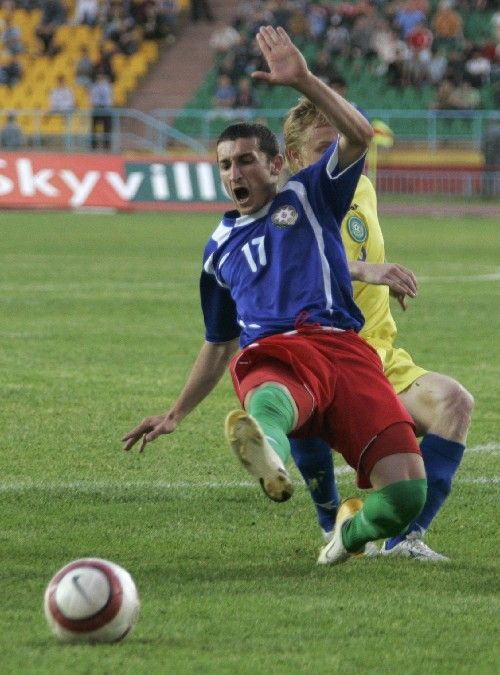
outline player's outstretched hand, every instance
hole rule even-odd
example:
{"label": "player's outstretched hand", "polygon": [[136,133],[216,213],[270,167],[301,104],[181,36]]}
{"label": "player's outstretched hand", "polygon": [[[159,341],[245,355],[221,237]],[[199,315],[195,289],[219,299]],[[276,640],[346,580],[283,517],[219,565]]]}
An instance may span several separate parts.
{"label": "player's outstretched hand", "polygon": [[146,444],[154,440],[160,435],[172,433],[176,427],[176,423],[172,420],[168,414],[163,415],[153,416],[144,419],[141,423],[121,439],[124,444],[123,450],[129,451],[138,441],[142,439],[139,452],[143,452]]}
{"label": "player's outstretched hand", "polygon": [[418,291],[418,286],[416,278],[412,271],[397,263],[365,263],[357,260],[354,265],[350,264],[350,269],[352,278],[372,284],[379,285],[388,285],[391,295],[396,298],[403,310],[406,310],[407,306],[406,297],[415,298]]}
{"label": "player's outstretched hand", "polygon": [[287,85],[293,87],[300,83],[307,75],[309,71],[305,58],[293,43],[285,30],[280,27],[275,29],[271,26],[262,26],[256,36],[257,43],[268,65],[270,72],[256,71],[251,74],[253,78],[264,80],[271,84]]}

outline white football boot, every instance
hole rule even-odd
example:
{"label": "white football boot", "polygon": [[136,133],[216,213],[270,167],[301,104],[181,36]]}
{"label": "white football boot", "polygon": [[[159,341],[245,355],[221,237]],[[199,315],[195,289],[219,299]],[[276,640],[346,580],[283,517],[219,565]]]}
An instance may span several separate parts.
{"label": "white football boot", "polygon": [[289,499],[293,493],[293,485],[289,475],[281,459],[268,442],[257,422],[253,417],[243,410],[234,410],[227,415],[225,422],[225,434],[227,440],[237,457],[248,472],[258,480],[264,493],[272,500],[278,502],[283,502]]}
{"label": "white football boot", "polygon": [[[373,542],[367,542],[365,545],[364,551],[355,555],[354,557],[363,557],[370,558],[378,556],[380,552],[378,546]],[[327,531],[322,529],[321,531],[325,544],[327,544],[331,541],[333,537],[334,531]]]}
{"label": "white football boot", "polygon": [[390,549],[386,549],[386,541],[380,550],[379,554],[383,556],[387,556],[411,558],[422,561],[433,562],[450,562],[449,558],[434,551],[422,541],[422,535],[418,532],[410,532],[405,539]]}
{"label": "white football boot", "polygon": [[321,549],[317,562],[318,564],[327,565],[339,564],[353,557],[359,556],[364,551],[356,552],[349,552],[345,547],[342,540],[342,527],[348,521],[363,507],[363,501],[353,498],[343,501],[337,513],[335,527],[331,541]]}

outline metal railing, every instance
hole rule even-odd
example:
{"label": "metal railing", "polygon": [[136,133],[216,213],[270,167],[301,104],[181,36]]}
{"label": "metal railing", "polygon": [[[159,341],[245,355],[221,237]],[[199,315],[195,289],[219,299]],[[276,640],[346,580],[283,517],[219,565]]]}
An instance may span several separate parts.
{"label": "metal railing", "polygon": [[[468,144],[475,150],[481,149],[485,133],[491,124],[500,122],[500,112],[495,110],[463,111],[380,109],[370,109],[365,111],[370,120],[378,119],[386,123],[393,131],[397,142],[417,142],[425,144],[429,149],[434,149],[442,142]],[[279,135],[282,128],[282,123],[287,111],[283,109],[206,110],[188,109],[179,110],[165,109],[155,109],[151,114],[156,118],[177,127],[190,135],[194,135],[205,146],[210,146],[225,125],[238,120],[254,120],[264,121]]]}
{"label": "metal railing", "polygon": [[[3,119],[9,111],[15,114],[25,136],[25,146],[29,148],[72,152],[106,148],[116,153],[130,151],[164,154],[173,150],[201,154],[209,152],[220,131],[229,123],[238,120],[257,120],[265,122],[280,136],[285,110],[280,109],[272,110],[255,109],[235,110],[157,109],[148,114],[138,110],[126,108],[115,108],[105,112],[111,117],[111,131],[107,137],[98,129],[94,134],[91,111],[87,110],[64,115],[56,115],[38,110],[15,110],[3,111]],[[483,148],[487,132],[493,125],[500,125],[500,111],[468,111],[402,110],[373,109],[365,111],[371,120],[378,119],[384,122],[393,130],[396,144],[419,142],[432,151],[442,143],[455,144],[478,150]]]}

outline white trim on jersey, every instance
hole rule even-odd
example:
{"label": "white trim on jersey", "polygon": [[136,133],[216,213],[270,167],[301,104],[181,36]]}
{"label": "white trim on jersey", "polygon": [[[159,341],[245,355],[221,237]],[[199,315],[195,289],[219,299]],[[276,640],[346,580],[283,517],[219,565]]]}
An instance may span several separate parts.
{"label": "white trim on jersey", "polygon": [[253,213],[237,217],[234,221],[234,228],[243,227],[248,225],[266,216],[270,209],[272,202],[271,200],[257,211]]}
{"label": "white trim on jersey", "polygon": [[302,182],[292,180],[287,183],[285,188],[294,192],[300,201],[314,234],[318,248],[320,258],[324,289],[326,300],[326,308],[332,315],[333,311],[333,300],[331,282],[331,269],[325,254],[325,247],[322,229],[310,204],[307,194],[306,188]]}
{"label": "white trim on jersey", "polygon": [[329,178],[333,180],[338,177],[332,175],[334,171],[338,164],[339,156],[338,158],[339,141],[339,137],[337,137],[337,141],[334,150],[331,155],[326,165],[326,171]]}
{"label": "white trim on jersey", "polygon": [[[363,157],[366,155],[366,151],[364,152],[355,160],[348,166],[343,169],[337,173],[334,177],[332,174],[338,164],[338,143],[335,149],[326,166],[326,170],[328,175],[331,180],[336,180],[340,177],[353,166]],[[331,165],[333,161],[333,166]]]}
{"label": "white trim on jersey", "polygon": [[[229,238],[232,228],[228,227],[221,222],[210,238],[215,241],[217,245],[217,249]],[[227,284],[222,283],[217,274],[213,264],[213,257],[215,252],[214,250],[207,258],[203,266],[204,271],[208,274],[214,276],[219,286],[224,288],[228,288]],[[226,255],[219,264],[219,270],[223,262],[227,259]]]}

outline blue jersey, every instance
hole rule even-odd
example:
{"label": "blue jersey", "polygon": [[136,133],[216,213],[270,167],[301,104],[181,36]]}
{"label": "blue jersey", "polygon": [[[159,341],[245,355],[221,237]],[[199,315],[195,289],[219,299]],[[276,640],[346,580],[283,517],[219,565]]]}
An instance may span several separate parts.
{"label": "blue jersey", "polygon": [[308,323],[359,331],[363,324],[363,316],[353,300],[349,269],[340,233],[340,224],[349,207],[363,167],[363,157],[342,172],[338,167],[338,146],[335,142],[317,162],[292,177],[270,203],[257,212],[242,217],[237,210],[226,213],[205,248],[200,284],[201,300],[206,329],[206,340],[210,342],[225,342],[240,336],[241,348],[265,336],[293,330],[299,315],[307,317]]}

